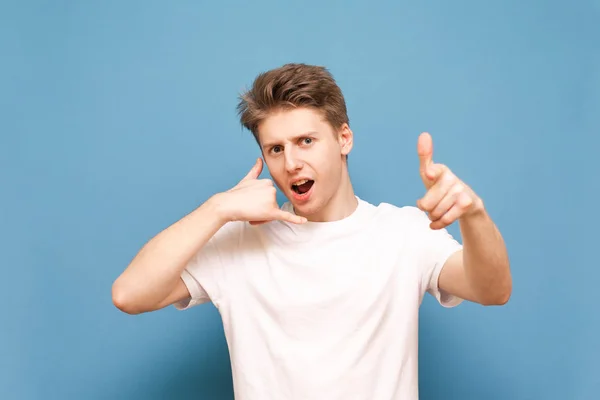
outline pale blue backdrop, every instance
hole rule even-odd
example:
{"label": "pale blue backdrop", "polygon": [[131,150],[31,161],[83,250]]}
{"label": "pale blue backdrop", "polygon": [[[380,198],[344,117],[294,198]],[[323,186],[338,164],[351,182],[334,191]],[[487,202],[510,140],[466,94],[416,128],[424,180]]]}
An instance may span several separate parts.
{"label": "pale blue backdrop", "polygon": [[420,352],[421,399],[596,399],[600,390],[598,286],[599,170],[595,158],[600,141],[600,2],[508,1],[301,2],[115,1],[93,2],[43,1],[3,2],[0,8],[0,241],[2,316],[0,324],[0,399],[232,399],[229,357],[218,313],[210,304],[182,313],[171,308],[137,317],[121,313],[111,304],[111,284],[145,242],[217,191],[227,190],[249,170],[259,152],[249,133],[241,129],[235,115],[236,96],[257,73],[290,61],[328,65],[346,94],[356,145],[351,157],[351,175],[359,195],[368,201],[413,205],[422,192],[415,143],[421,130],[433,133],[436,160],[447,164],[482,196],[507,240],[514,274],[514,294],[507,307],[489,308],[469,304],[447,311],[428,298],[422,309]]}

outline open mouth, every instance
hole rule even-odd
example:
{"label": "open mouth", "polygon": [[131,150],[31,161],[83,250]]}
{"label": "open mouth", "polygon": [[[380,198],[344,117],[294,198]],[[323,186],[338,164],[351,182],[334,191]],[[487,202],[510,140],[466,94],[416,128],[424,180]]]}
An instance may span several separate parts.
{"label": "open mouth", "polygon": [[312,180],[303,180],[293,183],[292,185],[292,190],[296,193],[300,195],[302,195],[306,193],[310,190],[314,183],[314,181]]}

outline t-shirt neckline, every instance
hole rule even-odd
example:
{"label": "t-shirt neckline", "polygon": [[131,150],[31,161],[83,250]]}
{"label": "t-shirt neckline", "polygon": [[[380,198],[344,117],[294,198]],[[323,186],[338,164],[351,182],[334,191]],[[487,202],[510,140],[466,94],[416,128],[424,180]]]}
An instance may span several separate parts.
{"label": "t-shirt neckline", "polygon": [[[368,208],[368,203],[356,196],[357,202],[357,206],[351,214],[341,219],[333,221],[319,222],[308,221],[307,223],[299,224],[287,223],[297,236],[309,236],[314,238],[317,235],[334,235],[340,233],[349,233],[354,230],[367,215]],[[292,204],[288,201],[283,204],[281,208],[283,210],[295,214],[295,212]]]}

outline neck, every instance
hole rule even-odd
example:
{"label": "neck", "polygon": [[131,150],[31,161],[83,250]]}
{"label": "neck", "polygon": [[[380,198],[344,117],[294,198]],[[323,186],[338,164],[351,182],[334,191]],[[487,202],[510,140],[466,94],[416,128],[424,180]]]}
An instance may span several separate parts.
{"label": "neck", "polygon": [[316,213],[307,217],[310,222],[329,222],[341,220],[351,215],[355,211],[358,206],[358,202],[355,195],[349,176],[347,169],[344,169],[340,185],[334,194],[323,207],[323,208]]}

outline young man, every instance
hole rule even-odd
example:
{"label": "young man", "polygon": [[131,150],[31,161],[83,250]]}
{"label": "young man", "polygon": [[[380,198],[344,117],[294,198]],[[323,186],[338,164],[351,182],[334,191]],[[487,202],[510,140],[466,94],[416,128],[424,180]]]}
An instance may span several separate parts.
{"label": "young man", "polygon": [[[328,399],[418,399],[418,312],[424,293],[429,292],[445,307],[457,306],[464,299],[486,305],[505,304],[511,293],[511,277],[504,242],[479,197],[446,166],[432,161],[432,138],[424,132],[418,139],[419,172],[427,191],[415,206],[371,205],[355,195],[348,172],[347,157],[354,145],[344,99],[332,76],[324,68],[300,64],[289,64],[260,75],[238,105],[242,124],[253,133],[263,155],[236,186],[215,196],[149,241],[113,285],[113,301],[120,310],[133,314],[151,311],[171,305],[183,310],[210,300],[220,311],[230,352],[235,395],[239,400]],[[444,228],[458,220],[464,245],[453,239]],[[276,185],[290,201],[280,208],[276,202]],[[273,179],[258,179],[265,162]]]}

